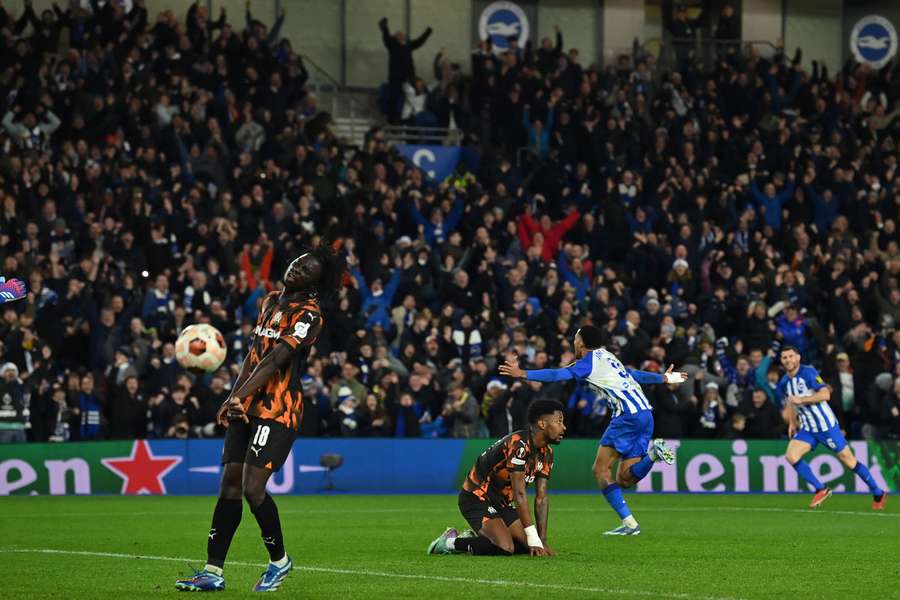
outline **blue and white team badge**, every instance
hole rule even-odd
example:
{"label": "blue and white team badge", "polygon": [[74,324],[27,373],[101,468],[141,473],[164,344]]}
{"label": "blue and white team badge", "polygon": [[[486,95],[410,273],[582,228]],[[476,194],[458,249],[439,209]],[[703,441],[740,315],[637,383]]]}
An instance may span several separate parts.
{"label": "blue and white team badge", "polygon": [[517,36],[519,48],[523,48],[528,40],[530,31],[528,19],[520,6],[513,2],[505,1],[499,1],[490,3],[483,11],[479,20],[479,33],[480,39],[490,38],[491,43],[495,53],[501,53],[509,49],[508,38]]}
{"label": "blue and white team badge", "polygon": [[861,18],[855,25],[850,35],[850,48],[857,61],[868,64],[874,68],[881,68],[893,58],[897,51],[898,42],[896,30],[890,21],[880,16],[871,15]]}

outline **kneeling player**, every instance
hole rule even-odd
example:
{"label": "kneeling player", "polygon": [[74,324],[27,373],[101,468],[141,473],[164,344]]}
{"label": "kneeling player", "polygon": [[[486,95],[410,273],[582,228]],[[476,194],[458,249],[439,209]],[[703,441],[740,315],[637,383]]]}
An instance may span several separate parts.
{"label": "kneeling player", "polygon": [[[537,400],[530,405],[528,411],[529,429],[512,433],[499,440],[479,456],[467,477],[459,494],[458,502],[461,513],[472,528],[472,534],[460,536],[456,529],[449,528],[430,545],[427,551],[431,554],[468,553],[476,555],[511,555],[515,553],[529,553],[533,556],[555,554],[547,545],[547,527],[549,506],[546,490],[553,463],[552,445],[559,444],[566,430],[562,405],[554,400]],[[536,492],[534,507],[535,518],[533,523],[527,501],[526,484],[534,481]]]}
{"label": "kneeling player", "polygon": [[838,459],[865,482],[873,495],[873,509],[880,510],[885,506],[887,493],[878,486],[867,467],[857,460],[842,433],[838,422],[828,403],[830,399],[830,392],[814,367],[800,364],[801,355],[795,347],[787,346],[782,349],[780,360],[786,372],[775,391],[784,402],[788,413],[790,441],[786,453],[786,458],[802,478],[816,490],[809,508],[816,508],[832,495],[832,490],[821,483],[802,457],[821,443],[837,455]]}
{"label": "kneeling player", "polygon": [[219,409],[217,420],[227,427],[222,460],[224,466],[219,495],[208,536],[207,565],[191,577],[177,580],[175,588],[185,591],[224,591],[223,567],[230,544],[242,517],[242,496],[245,498],[260,528],[263,541],[271,561],[253,591],[276,591],[293,566],[285,551],[278,511],[273,499],[266,493],[266,484],[272,473],[280,469],[292,447],[302,416],[301,379],[310,345],[317,339],[323,323],[317,296],[338,286],[343,276],[343,260],[324,245],[293,260],[284,273],[284,291],[267,294],[262,304],[252,345],[230,396]]}

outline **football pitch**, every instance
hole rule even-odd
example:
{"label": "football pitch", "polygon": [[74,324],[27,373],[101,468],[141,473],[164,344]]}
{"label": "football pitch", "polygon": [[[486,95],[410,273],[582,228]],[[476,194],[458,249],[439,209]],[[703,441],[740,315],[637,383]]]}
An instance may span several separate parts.
{"label": "football pitch", "polygon": [[[551,497],[549,537],[557,557],[516,557],[427,556],[426,545],[447,526],[465,527],[452,495],[386,496],[330,495],[277,497],[288,550],[296,566],[278,593],[291,597],[331,599],[374,598],[665,598],[682,599],[789,598],[900,598],[900,499],[889,499],[886,512],[873,512],[869,495],[835,495],[816,512],[805,509],[809,495],[627,495],[644,532],[638,537],[612,538],[600,535],[618,522],[600,495],[559,494]],[[202,568],[213,497],[20,497],[0,499],[0,562],[4,578],[0,598],[124,598],[175,595],[174,578],[189,573],[188,563]],[[267,560],[253,516],[245,506],[242,525],[234,539],[225,573],[228,590],[218,597],[247,595]]]}

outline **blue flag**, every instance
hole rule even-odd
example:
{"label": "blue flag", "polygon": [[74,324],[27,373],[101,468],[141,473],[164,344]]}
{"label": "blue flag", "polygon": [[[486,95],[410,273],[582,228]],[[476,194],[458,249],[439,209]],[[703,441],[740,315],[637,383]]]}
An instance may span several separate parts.
{"label": "blue flag", "polygon": [[401,155],[411,161],[416,167],[420,168],[428,178],[437,181],[442,181],[454,172],[461,155],[460,147],[450,146],[424,145],[415,145],[401,144],[396,146]]}

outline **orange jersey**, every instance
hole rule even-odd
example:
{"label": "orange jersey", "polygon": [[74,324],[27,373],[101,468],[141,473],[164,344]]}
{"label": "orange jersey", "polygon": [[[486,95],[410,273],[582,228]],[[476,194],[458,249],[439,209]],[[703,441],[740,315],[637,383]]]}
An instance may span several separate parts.
{"label": "orange jersey", "polygon": [[272,419],[294,429],[299,427],[303,409],[301,380],[309,347],[316,341],[324,322],[316,298],[309,298],[294,302],[282,299],[279,292],[273,292],[264,297],[254,333],[254,339],[248,356],[250,374],[262,359],[280,343],[287,344],[292,350],[292,360],[282,369],[278,369],[265,385],[241,401],[248,415],[266,419]]}
{"label": "orange jersey", "polygon": [[471,492],[478,497],[487,500],[496,508],[507,506],[513,502],[513,492],[510,477],[511,472],[524,472],[526,485],[533,482],[536,477],[549,478],[553,462],[553,452],[550,446],[539,449],[533,447],[530,431],[521,430],[512,433],[500,439],[479,456],[463,484],[463,489]]}

